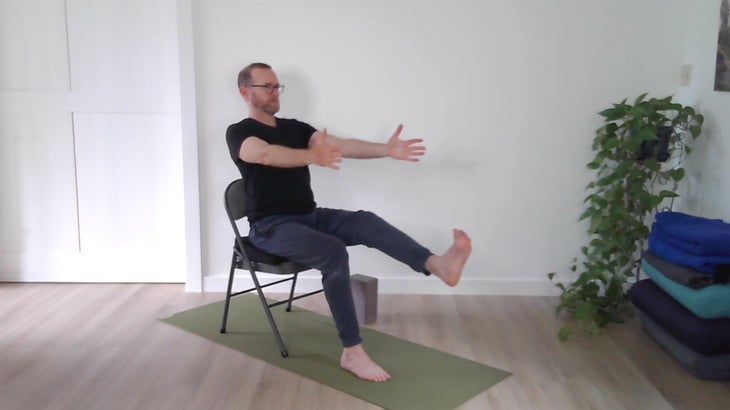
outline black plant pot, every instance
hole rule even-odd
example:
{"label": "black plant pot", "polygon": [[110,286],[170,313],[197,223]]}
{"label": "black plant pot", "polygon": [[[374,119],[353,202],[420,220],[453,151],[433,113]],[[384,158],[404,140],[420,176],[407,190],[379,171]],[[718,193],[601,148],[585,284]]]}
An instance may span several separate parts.
{"label": "black plant pot", "polygon": [[635,158],[640,161],[650,158],[655,158],[660,162],[664,162],[668,160],[670,156],[669,147],[669,141],[673,131],[672,127],[666,126],[659,126],[656,133],[658,140],[642,141]]}

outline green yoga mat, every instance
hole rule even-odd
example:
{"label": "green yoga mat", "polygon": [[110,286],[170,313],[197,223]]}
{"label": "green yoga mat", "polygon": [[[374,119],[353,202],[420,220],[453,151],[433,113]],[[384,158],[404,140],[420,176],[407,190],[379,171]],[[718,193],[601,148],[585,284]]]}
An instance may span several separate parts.
{"label": "green yoga mat", "polygon": [[289,354],[286,359],[281,356],[258,298],[253,295],[243,295],[232,300],[226,334],[219,334],[224,302],[219,302],[184,311],[160,320],[208,339],[329,386],[387,409],[449,410],[455,408],[509,376],[508,372],[366,328],[360,329],[368,354],[388,371],[393,378],[387,382],[377,383],[362,381],[339,367],[340,344],[332,318],[294,307],[291,312],[285,312],[283,305],[272,309]]}

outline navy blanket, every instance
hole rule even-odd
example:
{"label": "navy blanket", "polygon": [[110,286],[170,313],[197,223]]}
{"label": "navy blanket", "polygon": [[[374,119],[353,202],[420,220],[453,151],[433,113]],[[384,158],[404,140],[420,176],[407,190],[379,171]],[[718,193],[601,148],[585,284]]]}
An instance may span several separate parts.
{"label": "navy blanket", "polygon": [[709,219],[690,215],[678,212],[661,212],[656,215],[652,228],[663,241],[671,244],[689,253],[704,256],[730,256],[730,225],[719,219]]}
{"label": "navy blanket", "polygon": [[633,284],[628,293],[635,306],[650,317],[673,336],[692,349],[702,354],[711,356],[725,354],[730,354],[730,318],[703,319],[697,316],[665,292],[650,279],[644,279]]}

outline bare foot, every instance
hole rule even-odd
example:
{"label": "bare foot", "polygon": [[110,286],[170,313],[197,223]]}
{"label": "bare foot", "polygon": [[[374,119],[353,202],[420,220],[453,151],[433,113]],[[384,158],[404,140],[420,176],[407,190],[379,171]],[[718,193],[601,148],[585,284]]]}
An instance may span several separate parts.
{"label": "bare foot", "polygon": [[427,259],[425,266],[428,271],[434,274],[441,279],[449,286],[453,287],[459,282],[463,268],[471,252],[471,240],[463,230],[455,229],[453,231],[454,241],[451,247],[442,255],[433,255]]}
{"label": "bare foot", "polygon": [[377,382],[383,382],[389,380],[391,376],[368,356],[361,344],[346,348],[344,347],[340,362],[341,367],[351,372],[360,379]]}

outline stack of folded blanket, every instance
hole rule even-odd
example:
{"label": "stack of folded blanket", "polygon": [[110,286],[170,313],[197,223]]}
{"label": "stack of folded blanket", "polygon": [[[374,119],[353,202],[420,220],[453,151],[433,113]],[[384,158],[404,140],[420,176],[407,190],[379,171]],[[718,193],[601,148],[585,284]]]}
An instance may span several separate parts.
{"label": "stack of folded blanket", "polygon": [[629,291],[630,298],[639,310],[642,325],[684,368],[697,377],[712,380],[730,380],[730,285],[727,280],[730,269],[730,224],[716,219],[708,219],[676,212],[662,212],[657,214],[648,241],[648,249],[644,254],[640,265],[649,278],[635,283]]}

